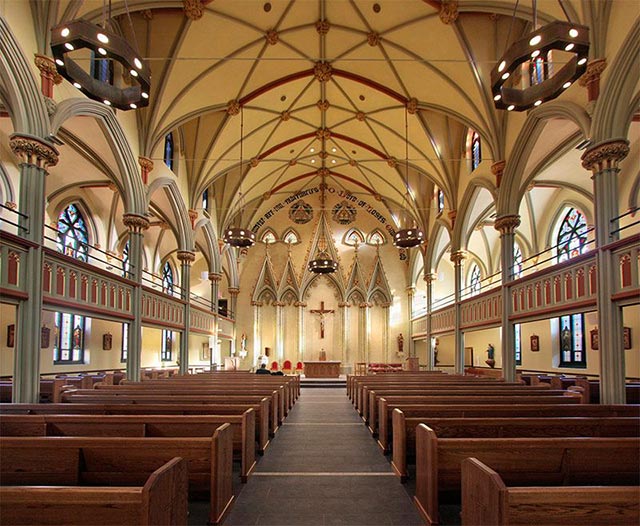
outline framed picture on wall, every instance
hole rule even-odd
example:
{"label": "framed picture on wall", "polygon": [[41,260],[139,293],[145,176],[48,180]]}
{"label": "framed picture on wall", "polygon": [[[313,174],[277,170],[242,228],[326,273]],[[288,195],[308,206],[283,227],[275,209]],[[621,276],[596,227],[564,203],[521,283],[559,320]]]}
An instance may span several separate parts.
{"label": "framed picture on wall", "polygon": [[48,327],[44,326],[41,329],[41,348],[48,348],[50,343],[50,334],[51,330]]}
{"label": "framed picture on wall", "polygon": [[539,347],[539,336],[537,335],[531,335],[530,340],[531,352],[539,352],[540,348]]}
{"label": "framed picture on wall", "polygon": [[112,348],[112,334],[110,333],[106,333],[104,334],[103,335],[103,350],[111,350]]}
{"label": "framed picture on wall", "polygon": [[623,345],[624,349],[631,349],[632,347],[631,332],[631,328],[629,327],[624,327],[623,338]]}
{"label": "framed picture on wall", "polygon": [[590,337],[591,349],[594,350],[598,350],[599,348],[599,337],[598,328],[596,327],[590,331]]}
{"label": "framed picture on wall", "polygon": [[11,324],[7,326],[7,347],[12,348],[14,347],[15,343],[15,324]]}
{"label": "framed picture on wall", "polygon": [[211,355],[211,350],[208,342],[203,342],[200,354],[200,360],[203,361],[210,361]]}

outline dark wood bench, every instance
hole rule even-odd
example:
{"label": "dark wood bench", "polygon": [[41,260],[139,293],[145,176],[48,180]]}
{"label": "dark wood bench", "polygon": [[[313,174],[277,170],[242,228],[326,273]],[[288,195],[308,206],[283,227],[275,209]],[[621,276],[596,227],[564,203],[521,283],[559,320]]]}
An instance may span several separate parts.
{"label": "dark wood bench", "polygon": [[640,486],[537,486],[531,487],[515,486],[507,486],[498,473],[474,457],[462,460],[462,526],[526,526],[537,524],[548,526],[637,526],[640,522]]}
{"label": "dark wood bench", "polygon": [[187,526],[188,504],[187,492],[188,478],[186,462],[180,458],[173,458],[151,473],[145,482],[139,486],[125,486],[113,487],[101,486],[87,487],[78,485],[80,481],[68,479],[69,486],[32,485],[28,486],[0,486],[0,523],[5,526],[24,525],[66,525],[85,526],[89,523],[93,524],[118,526],[125,525],[151,526],[156,525]]}
{"label": "dark wood bench", "polygon": [[77,480],[83,485],[115,486],[128,485],[142,485],[151,473],[172,458],[181,456],[188,464],[189,498],[198,499],[207,498],[210,504],[209,519],[210,523],[218,523],[233,500],[232,485],[232,430],[228,424],[222,424],[210,438],[192,437],[169,438],[27,437],[0,437],[0,453],[2,460],[0,471],[2,484],[15,486],[39,484],[56,485],[75,485]]}
{"label": "dark wood bench", "polygon": [[626,486],[638,485],[640,477],[640,438],[577,438],[573,437],[551,438],[473,438],[469,439],[449,438],[439,439],[434,431],[421,423],[416,430],[416,488],[415,503],[428,524],[438,524],[438,508],[440,496],[460,503],[461,463],[465,458],[474,457],[496,470],[508,485],[586,485],[601,484]]}
{"label": "dark wood bench", "polygon": [[545,404],[499,404],[488,406],[482,404],[456,405],[438,405],[406,404],[402,401],[391,403],[382,397],[379,401],[379,430],[378,443],[384,452],[389,452],[392,441],[392,413],[395,408],[400,408],[407,417],[456,418],[466,418],[481,417],[485,418],[550,417],[631,417],[640,418],[640,405],[599,405],[569,404],[565,405],[555,404],[551,405]]}
{"label": "dark wood bench", "polygon": [[212,415],[208,416],[158,415],[3,415],[0,419],[0,436],[87,436],[110,437],[211,437],[220,425],[227,423],[231,426],[233,437],[233,452],[240,460],[240,474],[242,482],[246,482],[256,464],[255,425],[254,409],[247,409],[242,415]]}
{"label": "dark wood bench", "polygon": [[504,438],[527,437],[640,437],[640,418],[626,417],[554,417],[532,418],[521,417],[511,418],[495,418],[490,416],[475,418],[437,418],[425,416],[417,417],[407,417],[399,408],[393,410],[392,422],[393,432],[392,465],[395,473],[404,481],[408,476],[408,464],[415,460],[416,444],[416,429],[419,424],[427,424],[439,438]]}
{"label": "dark wood bench", "polygon": [[253,409],[255,416],[256,439],[258,446],[258,453],[263,454],[269,443],[269,398],[264,398],[257,404],[136,404],[132,403],[124,404],[67,404],[0,404],[0,415],[22,414],[27,415],[44,414],[57,415],[83,414],[120,415],[241,415],[248,409]]}

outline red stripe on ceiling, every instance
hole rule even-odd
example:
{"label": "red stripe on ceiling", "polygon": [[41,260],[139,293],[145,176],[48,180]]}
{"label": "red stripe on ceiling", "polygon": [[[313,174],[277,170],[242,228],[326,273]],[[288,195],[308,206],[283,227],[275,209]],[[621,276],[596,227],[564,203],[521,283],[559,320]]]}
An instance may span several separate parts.
{"label": "red stripe on ceiling", "polygon": [[239,100],[240,106],[244,105],[265,93],[271,90],[290,82],[313,75],[313,69],[309,69],[286,76],[264,85]]}
{"label": "red stripe on ceiling", "polygon": [[[269,194],[274,194],[287,186],[299,180],[313,176],[317,176],[318,172],[315,170],[312,172],[308,172],[295,177],[285,182],[284,182],[270,190]],[[350,177],[334,172],[330,170],[329,174],[339,179],[343,179],[350,182],[355,185],[360,187],[372,195],[379,195],[374,190],[360,182]]]}
{"label": "red stripe on ceiling", "polygon": [[258,157],[259,160],[262,160],[276,151],[296,142],[306,139],[310,138],[315,137],[316,133],[315,131],[311,132],[291,138],[284,142],[274,146],[261,154]]}

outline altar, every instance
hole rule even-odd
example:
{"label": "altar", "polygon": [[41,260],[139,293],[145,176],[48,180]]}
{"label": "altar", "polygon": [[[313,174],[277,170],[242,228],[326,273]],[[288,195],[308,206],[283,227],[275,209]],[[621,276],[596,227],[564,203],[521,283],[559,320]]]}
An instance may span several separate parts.
{"label": "altar", "polygon": [[304,374],[306,378],[338,378],[340,375],[341,361],[304,361]]}

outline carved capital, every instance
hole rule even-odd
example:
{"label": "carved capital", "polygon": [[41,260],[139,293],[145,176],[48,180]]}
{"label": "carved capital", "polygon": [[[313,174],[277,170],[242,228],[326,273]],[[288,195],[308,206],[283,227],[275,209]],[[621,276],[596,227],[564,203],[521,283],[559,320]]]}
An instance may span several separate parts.
{"label": "carved capital", "polygon": [[441,20],[444,24],[450,24],[456,21],[458,17],[458,0],[441,0],[441,7],[439,12],[439,16]]}
{"label": "carved capital", "polygon": [[314,70],[314,78],[320,82],[326,82],[330,80],[332,76],[332,66],[328,62],[320,61],[315,63]]}
{"label": "carved capital", "polygon": [[326,35],[328,32],[330,28],[330,23],[326,20],[318,20],[315,25],[317,33],[321,35]]}
{"label": "carved capital", "polygon": [[177,258],[182,264],[190,266],[195,260],[195,253],[191,251],[179,250],[175,253]]}
{"label": "carved capital", "polygon": [[369,308],[373,305],[367,302],[362,302],[358,304],[358,307],[361,309]]}
{"label": "carved capital", "polygon": [[447,214],[451,222],[451,225],[454,227],[457,214],[457,210],[450,210]]}
{"label": "carved capital", "polygon": [[438,275],[435,273],[426,273],[423,278],[424,280],[427,284],[431,284],[436,281],[438,280]]}
{"label": "carved capital", "polygon": [[338,305],[339,308],[346,308],[351,307],[351,304],[348,302],[339,302]]}
{"label": "carved capital", "polygon": [[33,165],[41,169],[46,170],[51,166],[56,166],[59,156],[58,151],[51,145],[36,137],[22,135],[16,134],[12,134],[9,141],[12,152],[20,159],[20,163],[29,164]]}
{"label": "carved capital", "polygon": [[228,293],[233,296],[237,296],[240,292],[240,289],[237,287],[229,287],[228,289]]}
{"label": "carved capital", "polygon": [[585,71],[578,81],[579,85],[583,87],[588,87],[590,83],[599,82],[601,74],[603,73],[607,66],[606,58],[598,58],[600,59],[595,59],[589,62]]}
{"label": "carved capital", "polygon": [[503,175],[506,164],[506,160],[495,161],[491,166],[491,170],[492,174],[496,177],[496,187],[500,187],[501,180]]}
{"label": "carved capital", "polygon": [[495,220],[494,224],[494,228],[499,231],[501,235],[509,234],[513,234],[520,224],[521,220],[519,215],[506,215],[500,217]]}
{"label": "carved capital", "polygon": [[418,102],[417,98],[410,98],[406,103],[407,112],[412,115],[416,114],[418,110]]}
{"label": "carved capital", "polygon": [[295,308],[296,307],[306,308],[307,307],[307,303],[305,302],[296,301],[294,304]]}
{"label": "carved capital", "polygon": [[216,283],[220,282],[222,278],[222,276],[220,273],[210,272],[208,274],[208,278],[211,282]]}
{"label": "carved capital", "polygon": [[240,112],[240,104],[238,100],[232,100],[227,103],[227,107],[226,111],[228,115],[233,116],[237,116]]}
{"label": "carved capital", "polygon": [[281,301],[277,301],[272,304],[277,307],[282,307],[286,306],[286,303]]}
{"label": "carved capital", "polygon": [[144,184],[147,184],[149,173],[154,169],[154,164],[152,160],[148,158],[143,156],[138,156],[138,162],[141,168],[141,177]]}
{"label": "carved capital", "polygon": [[128,214],[123,214],[123,221],[124,225],[128,228],[130,232],[139,233],[149,228],[150,223],[147,217],[136,214]]}
{"label": "carved capital", "polygon": [[204,7],[201,0],[183,0],[183,10],[187,18],[194,21],[198,20],[203,17],[204,11]]}
{"label": "carved capital", "polygon": [[455,264],[460,264],[466,259],[467,255],[466,251],[462,250],[451,252],[450,259]]}
{"label": "carved capital", "polygon": [[54,84],[58,85],[62,83],[63,78],[58,72],[53,58],[44,55],[38,54],[34,54],[34,60],[35,64],[42,76],[47,78],[51,80]]}
{"label": "carved capital", "polygon": [[277,44],[279,40],[279,36],[277,31],[271,29],[270,28],[265,35],[266,40],[269,45],[273,45]]}
{"label": "carved capital", "polygon": [[595,174],[599,173],[606,169],[617,169],[620,162],[626,158],[629,152],[629,141],[618,139],[605,141],[595,145],[586,150],[581,158],[583,168],[590,170]]}
{"label": "carved capital", "polygon": [[370,32],[367,36],[367,41],[370,46],[374,47],[378,45],[380,41],[380,37],[378,33],[376,32]]}
{"label": "carved capital", "polygon": [[[17,210],[17,203],[9,201],[6,201],[5,204],[6,207],[12,210]],[[54,228],[57,228],[57,224],[56,222],[56,227]]]}
{"label": "carved capital", "polygon": [[191,224],[193,230],[195,227],[195,222],[198,216],[198,212],[197,211],[193,209],[189,209],[188,212],[188,214]]}
{"label": "carved capital", "polygon": [[257,307],[261,307],[263,306],[263,302],[259,301],[256,301],[252,300],[251,302],[251,306]]}

